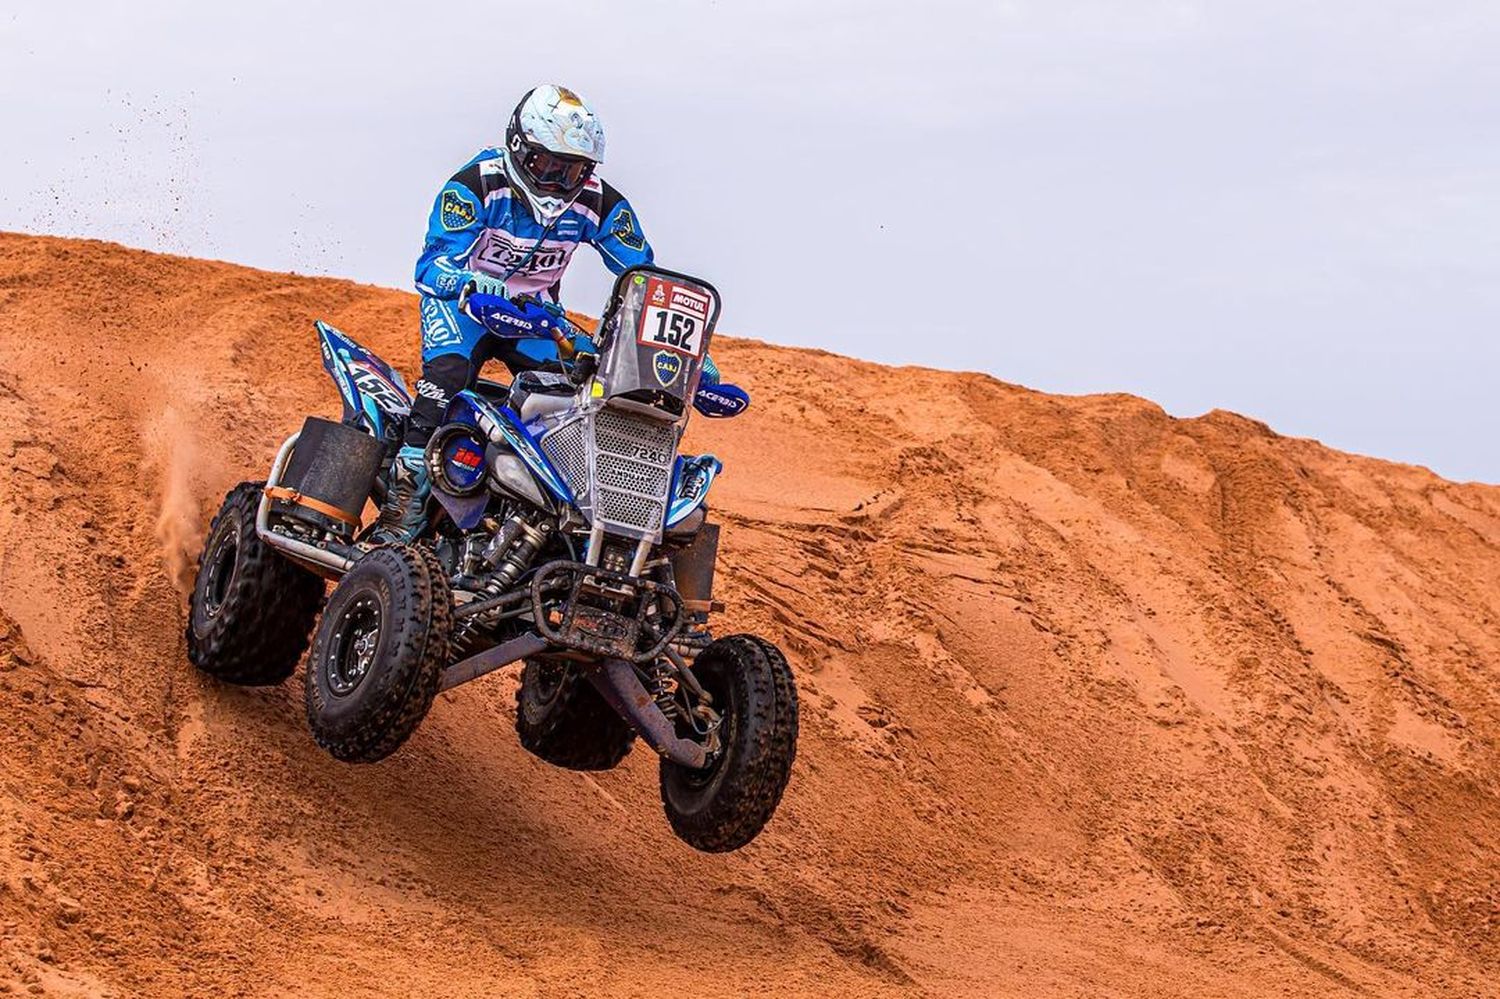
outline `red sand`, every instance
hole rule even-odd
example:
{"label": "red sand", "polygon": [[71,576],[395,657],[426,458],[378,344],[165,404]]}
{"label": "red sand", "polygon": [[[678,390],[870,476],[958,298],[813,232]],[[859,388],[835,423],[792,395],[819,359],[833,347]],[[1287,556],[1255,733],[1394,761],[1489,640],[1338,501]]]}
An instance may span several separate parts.
{"label": "red sand", "polygon": [[0,234],[0,976],[15,990],[61,995],[1216,995],[1500,995],[1500,487],[1451,484],[1424,470],[1339,453],[1224,411],[1182,421],[1128,395],[1056,398],[978,376],[884,366],[727,338],[715,353],[757,401],[745,418],[693,427],[691,442],[725,458],[715,506],[725,529],[724,628],[762,631],[789,651],[805,704],[799,762],[779,815],[752,846],[729,857],[697,855],[671,837],[659,808],[653,759],[639,750],[618,771],[589,777],[550,768],[522,752],[511,733],[511,673],[443,695],[414,740],[387,764],[355,769],[324,757],[305,733],[299,679],[269,691],[235,690],[195,676],[182,652],[183,589],[203,526],[227,485],[262,474],[276,445],[309,412],[336,413],[310,322],[321,315],[413,372],[416,312],[412,295],[73,241]]}

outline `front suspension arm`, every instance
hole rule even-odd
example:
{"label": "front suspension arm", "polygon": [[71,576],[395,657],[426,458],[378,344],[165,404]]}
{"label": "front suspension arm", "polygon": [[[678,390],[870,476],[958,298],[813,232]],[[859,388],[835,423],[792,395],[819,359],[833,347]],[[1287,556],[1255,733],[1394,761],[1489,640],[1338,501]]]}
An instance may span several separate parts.
{"label": "front suspension arm", "polygon": [[693,740],[678,738],[674,727],[644,687],[631,664],[615,657],[588,667],[587,675],[596,688],[607,701],[659,755],[684,766],[699,769],[707,764],[707,755],[703,746]]}

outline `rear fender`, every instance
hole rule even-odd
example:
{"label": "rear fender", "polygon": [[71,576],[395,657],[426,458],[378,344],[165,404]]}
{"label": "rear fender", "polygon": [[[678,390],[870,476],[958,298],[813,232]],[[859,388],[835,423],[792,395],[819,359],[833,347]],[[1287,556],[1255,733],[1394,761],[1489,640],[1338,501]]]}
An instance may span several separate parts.
{"label": "rear fender", "polygon": [[338,388],[344,405],[343,419],[349,423],[364,422],[378,438],[385,438],[388,429],[406,417],[411,408],[412,396],[401,375],[379,357],[324,321],[314,323],[320,336],[323,365]]}

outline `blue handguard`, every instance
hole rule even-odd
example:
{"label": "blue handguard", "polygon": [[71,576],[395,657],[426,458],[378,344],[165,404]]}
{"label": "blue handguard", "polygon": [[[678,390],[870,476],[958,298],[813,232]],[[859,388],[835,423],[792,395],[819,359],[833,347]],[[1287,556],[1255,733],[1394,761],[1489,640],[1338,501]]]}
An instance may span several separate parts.
{"label": "blue handguard", "polygon": [[735,416],[747,409],[750,403],[749,393],[738,386],[719,380],[719,372],[711,358],[705,357],[702,375],[693,400],[694,408],[704,416],[712,418],[726,418]]}
{"label": "blue handguard", "polygon": [[[560,318],[549,306],[534,298],[525,297],[514,301],[505,296],[476,292],[466,297],[463,307],[468,314],[494,335],[509,338],[553,338]],[[572,329],[563,317],[564,328]]]}

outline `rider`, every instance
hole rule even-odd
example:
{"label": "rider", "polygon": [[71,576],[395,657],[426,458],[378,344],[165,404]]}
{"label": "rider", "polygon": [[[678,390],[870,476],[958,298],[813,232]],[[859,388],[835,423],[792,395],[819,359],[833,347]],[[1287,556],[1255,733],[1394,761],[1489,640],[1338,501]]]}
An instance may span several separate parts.
{"label": "rider", "polygon": [[593,174],[604,158],[604,129],[591,107],[574,92],[554,84],[529,90],[516,107],[507,126],[504,149],[485,148],[442,188],[431,211],[426,242],[416,267],[416,286],[420,294],[423,374],[418,382],[404,443],[395,460],[376,538],[386,542],[411,540],[423,529],[430,486],[422,455],[454,394],[473,385],[485,360],[499,358],[513,373],[555,366],[575,348],[566,338],[502,339],[491,334],[464,310],[468,296],[475,293],[507,296],[532,295],[557,304],[561,278],[578,244],[592,244],[613,274],[654,260],[632,207],[618,191]]}

